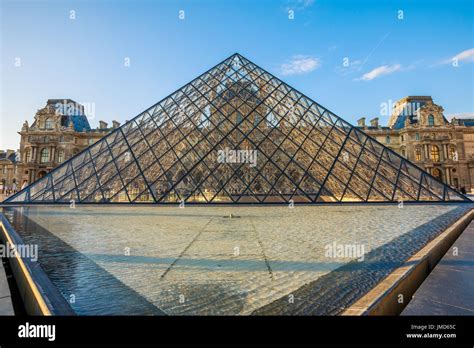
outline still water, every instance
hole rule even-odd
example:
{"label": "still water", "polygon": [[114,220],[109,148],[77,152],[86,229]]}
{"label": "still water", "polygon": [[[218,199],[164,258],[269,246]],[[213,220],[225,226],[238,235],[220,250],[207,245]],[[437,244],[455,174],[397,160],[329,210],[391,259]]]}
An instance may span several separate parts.
{"label": "still water", "polygon": [[[73,209],[65,206],[4,207],[4,213],[25,242],[38,244],[40,265],[66,299],[73,299],[72,308],[79,315],[238,315],[261,314],[337,314],[372,288],[392,270],[417,251],[467,211],[472,205],[405,205],[402,209],[396,205],[300,206],[290,209],[285,206],[203,206],[186,208],[155,206],[77,206]],[[330,253],[336,246],[346,247],[345,251],[362,251],[363,255]]]}

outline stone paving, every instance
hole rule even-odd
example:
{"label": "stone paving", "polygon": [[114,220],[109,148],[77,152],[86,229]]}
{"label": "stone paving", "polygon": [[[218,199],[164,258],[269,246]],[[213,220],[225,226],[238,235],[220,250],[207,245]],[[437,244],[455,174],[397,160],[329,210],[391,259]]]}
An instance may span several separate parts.
{"label": "stone paving", "polygon": [[[107,206],[45,207],[11,208],[5,212],[26,243],[38,243],[41,265],[52,281],[68,300],[74,294],[73,309],[79,314],[174,314],[178,315],[319,314],[336,314],[365,293],[387,274],[465,213],[472,206],[467,204],[407,205],[400,209],[397,205],[297,206],[293,209],[283,206],[221,206],[203,207]],[[354,256],[337,255],[331,258],[327,254],[327,246],[332,245],[364,245],[365,260],[359,263]]]}
{"label": "stone paving", "polygon": [[461,235],[436,266],[427,278],[414,294],[413,298],[402,313],[402,315],[474,315],[474,222],[471,222]]}

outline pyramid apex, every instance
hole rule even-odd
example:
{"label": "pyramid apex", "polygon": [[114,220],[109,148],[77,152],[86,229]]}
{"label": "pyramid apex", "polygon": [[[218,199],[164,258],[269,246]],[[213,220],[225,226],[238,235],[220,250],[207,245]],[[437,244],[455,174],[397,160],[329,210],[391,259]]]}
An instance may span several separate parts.
{"label": "pyramid apex", "polygon": [[230,57],[232,57],[245,58],[244,56],[237,52],[233,53]]}
{"label": "pyramid apex", "polygon": [[71,199],[79,203],[146,203],[173,204],[187,202],[199,204],[212,203],[315,203],[428,201],[437,202],[470,200],[372,138],[245,58],[236,52],[229,57],[121,126],[8,199],[3,203],[70,203]]}

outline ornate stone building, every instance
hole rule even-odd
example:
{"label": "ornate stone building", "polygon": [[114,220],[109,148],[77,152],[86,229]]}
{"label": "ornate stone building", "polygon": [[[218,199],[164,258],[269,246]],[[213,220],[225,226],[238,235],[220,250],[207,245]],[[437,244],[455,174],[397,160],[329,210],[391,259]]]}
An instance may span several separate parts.
{"label": "ornate stone building", "polygon": [[[381,143],[389,147],[442,181],[459,190],[474,191],[474,119],[453,119],[449,121],[445,118],[442,107],[434,103],[430,96],[411,96],[399,100],[395,105],[387,126],[380,126],[377,118],[372,119],[369,126],[365,124],[365,117],[358,120],[358,126]],[[98,128],[92,130],[84,111],[83,106],[69,99],[49,99],[44,108],[38,110],[31,127],[26,120],[19,133],[21,137],[20,148],[18,154],[11,150],[0,152],[0,200],[10,193],[40,178],[55,167],[97,141],[113,129],[119,127],[119,123],[113,120],[113,126],[109,128],[105,122],[100,121]],[[234,86],[229,93],[241,93],[240,87]],[[212,110],[207,110],[205,116],[209,118]],[[235,123],[239,120],[240,114],[235,115]]]}
{"label": "ornate stone building", "polygon": [[19,153],[19,161],[17,165],[17,181],[22,187],[42,177],[58,165],[97,141],[113,129],[119,127],[119,123],[114,120],[111,128],[107,128],[107,123],[100,121],[98,129],[92,129],[85,114],[83,105],[69,99],[49,99],[44,107],[38,110],[31,125],[26,120],[19,133],[21,137]]}
{"label": "ornate stone building", "polygon": [[396,102],[387,126],[380,126],[377,118],[372,119],[369,126],[365,124],[365,118],[358,119],[358,126],[380,142],[397,152],[442,181],[459,190],[474,191],[474,120],[468,119],[453,119],[449,122],[444,116],[442,107],[434,103],[430,96],[408,96]]}
{"label": "ornate stone building", "polygon": [[17,191],[18,187],[17,178],[17,162],[19,154],[13,150],[8,150],[4,151],[0,151],[0,202],[5,197]]}

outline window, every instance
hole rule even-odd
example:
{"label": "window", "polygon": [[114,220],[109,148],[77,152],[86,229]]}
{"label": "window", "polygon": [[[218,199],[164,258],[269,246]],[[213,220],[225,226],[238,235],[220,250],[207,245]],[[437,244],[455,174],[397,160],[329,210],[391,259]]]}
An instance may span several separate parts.
{"label": "window", "polygon": [[428,117],[428,125],[431,127],[435,125],[434,118],[434,116],[430,114]]}
{"label": "window", "polygon": [[51,118],[47,118],[49,119],[46,119],[45,124],[45,128],[48,129],[52,129],[54,128],[53,121]]}
{"label": "window", "polygon": [[25,162],[27,163],[31,161],[32,159],[32,152],[31,148],[28,148],[26,151],[25,158]]}
{"label": "window", "polygon": [[386,136],[386,143],[389,144],[390,144],[390,136]]}
{"label": "window", "polygon": [[420,135],[421,134],[417,133],[415,135],[415,140],[420,140]]}
{"label": "window", "polygon": [[64,161],[64,150],[59,150],[58,155],[58,162],[61,163]]}
{"label": "window", "polygon": [[401,141],[404,142],[404,135],[401,135]]}
{"label": "window", "polygon": [[457,159],[457,154],[455,146],[450,146],[450,159],[454,160],[455,162]]}
{"label": "window", "polygon": [[406,157],[406,152],[405,148],[402,148],[401,151],[402,156],[405,157]]}
{"label": "window", "polygon": [[40,157],[40,163],[45,163],[49,162],[49,158],[50,156],[49,152],[49,148],[45,148],[41,150]]}
{"label": "window", "polygon": [[440,155],[438,146],[434,145],[432,145],[431,150],[431,157],[432,161],[439,162],[440,160]]}
{"label": "window", "polygon": [[415,157],[416,161],[420,161],[422,160],[421,157],[421,150],[418,146],[418,148],[416,148],[415,153]]}

